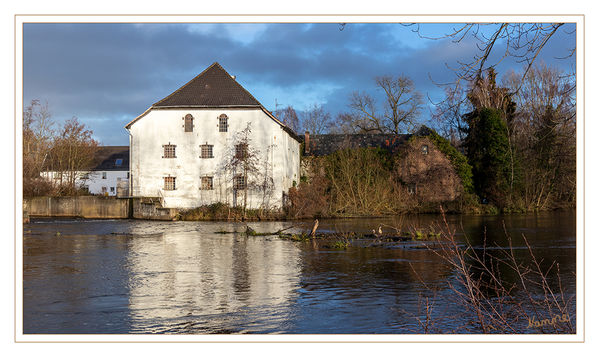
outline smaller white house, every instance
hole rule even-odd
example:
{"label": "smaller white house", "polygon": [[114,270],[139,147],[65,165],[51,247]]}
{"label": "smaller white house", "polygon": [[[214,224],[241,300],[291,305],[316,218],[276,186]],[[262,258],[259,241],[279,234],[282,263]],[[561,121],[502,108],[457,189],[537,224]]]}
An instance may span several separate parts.
{"label": "smaller white house", "polygon": [[[98,148],[93,160],[92,169],[77,171],[75,183],[78,188],[86,188],[90,194],[110,196],[128,196],[129,166],[129,146],[103,146]],[[41,175],[57,184],[68,179],[64,173],[53,171],[43,171]]]}

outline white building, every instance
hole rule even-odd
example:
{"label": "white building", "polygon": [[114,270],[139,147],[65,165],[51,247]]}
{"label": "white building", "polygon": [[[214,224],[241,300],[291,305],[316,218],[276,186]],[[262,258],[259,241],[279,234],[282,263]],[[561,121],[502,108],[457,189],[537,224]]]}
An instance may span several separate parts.
{"label": "white building", "polygon": [[[247,208],[276,208],[282,206],[289,188],[299,182],[300,138],[266,109],[216,62],[195,78],[165,98],[154,104],[125,127],[130,132],[130,191],[134,197],[160,197],[165,208],[190,208],[220,202],[232,205],[242,205],[247,186]],[[235,153],[241,132],[249,126],[252,130],[249,139],[250,151],[255,152],[260,172],[246,181],[239,171],[226,167]],[[267,185],[269,190],[257,186],[272,179],[272,185]]]}
{"label": "white building", "polygon": [[[79,188],[87,188],[90,194],[96,195],[115,196],[128,196],[129,166],[129,147],[125,146],[101,146],[94,155],[94,159],[90,168],[92,169],[76,171],[75,185]],[[70,173],[66,172],[60,172],[48,170],[41,172],[41,176],[49,180],[58,185],[62,182],[68,182]]]}

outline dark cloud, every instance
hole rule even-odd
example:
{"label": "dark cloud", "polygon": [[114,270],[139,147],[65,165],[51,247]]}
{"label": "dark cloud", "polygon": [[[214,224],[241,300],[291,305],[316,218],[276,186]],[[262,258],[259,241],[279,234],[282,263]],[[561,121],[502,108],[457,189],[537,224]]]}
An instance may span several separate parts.
{"label": "dark cloud", "polygon": [[[153,103],[168,95],[217,60],[268,108],[273,109],[274,99],[287,104],[301,103],[312,97],[335,115],[346,109],[348,95],[355,90],[374,90],[374,76],[405,74],[411,77],[419,90],[437,98],[442,92],[431,81],[443,82],[452,81],[454,74],[445,64],[455,65],[457,60],[470,60],[477,50],[470,38],[457,45],[451,41],[418,39],[407,27],[397,24],[350,24],[340,31],[338,24],[259,24],[259,30],[248,34],[249,25],[195,24],[191,26],[183,24],[24,24],[24,103],[36,98],[47,100],[57,121],[76,116],[93,129],[96,136],[105,144],[128,144],[128,138],[123,126]],[[565,49],[574,47],[573,36],[561,31],[542,53],[542,58],[551,63],[564,64],[552,58],[568,54]],[[507,61],[500,66],[500,71],[522,66],[512,61]]]}

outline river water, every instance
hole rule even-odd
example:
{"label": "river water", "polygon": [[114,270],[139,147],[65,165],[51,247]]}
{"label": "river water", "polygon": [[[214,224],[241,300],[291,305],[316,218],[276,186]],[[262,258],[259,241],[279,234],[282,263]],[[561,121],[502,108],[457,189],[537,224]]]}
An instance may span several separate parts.
{"label": "river water", "polygon": [[[167,333],[202,334],[217,333],[376,334],[404,334],[425,332],[416,319],[424,317],[424,300],[433,301],[433,317],[438,318],[437,327],[441,333],[459,332],[464,323],[457,316],[462,309],[447,284],[455,281],[455,271],[429,249],[410,249],[405,246],[351,246],[346,249],[333,249],[311,242],[295,242],[272,236],[246,236],[241,233],[218,235],[218,231],[244,231],[245,223],[211,222],[166,222],[127,220],[38,219],[24,225],[23,306],[23,330],[25,334],[46,333],[78,334]],[[563,292],[575,302],[576,238],[575,211],[512,216],[447,216],[448,227],[456,232],[456,238],[480,248],[484,243],[493,250],[508,247],[507,235],[511,237],[516,256],[524,262],[531,260],[522,235],[526,237],[536,257],[544,269],[558,262]],[[343,232],[354,231],[369,232],[380,225],[423,230],[438,226],[443,219],[435,214],[376,219],[321,220],[318,230]],[[249,225],[258,232],[273,232],[291,225],[298,225],[295,231],[311,229],[312,222],[254,222]],[[550,284],[555,287],[560,281],[550,276]],[[517,279],[506,274],[506,279]]]}

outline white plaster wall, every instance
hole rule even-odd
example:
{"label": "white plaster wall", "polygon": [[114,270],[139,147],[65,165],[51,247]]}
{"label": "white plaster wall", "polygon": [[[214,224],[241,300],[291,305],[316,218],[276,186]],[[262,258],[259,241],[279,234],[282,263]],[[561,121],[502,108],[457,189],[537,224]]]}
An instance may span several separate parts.
{"label": "white plaster wall", "polygon": [[[299,182],[299,143],[283,130],[281,126],[259,109],[223,109],[154,109],[130,126],[130,160],[132,195],[138,197],[163,197],[165,207],[178,208],[189,208],[219,202],[233,204],[232,176],[219,169],[234,148],[236,135],[251,123],[251,144],[260,151],[260,160],[264,160],[269,146],[274,144],[269,160],[275,188],[268,206],[272,208],[281,206],[283,192],[287,192],[294,182]],[[256,190],[250,190],[248,197],[248,208],[259,208],[263,201],[261,193]],[[213,146],[213,159],[200,159],[201,150],[200,145],[208,143]],[[214,190],[200,190],[202,176],[213,176]],[[164,152],[163,145],[170,144],[176,145],[176,158],[162,158]],[[229,116],[227,132],[219,133],[218,118],[222,114]],[[193,132],[184,132],[184,119],[185,114],[192,114],[194,126]],[[164,177],[169,176],[176,177],[176,190],[164,190]],[[242,205],[243,194],[238,192],[237,205]]]}
{"label": "white plaster wall", "polygon": [[[117,183],[119,180],[123,180],[127,181],[128,179],[127,175],[128,171],[106,171],[106,179],[102,179],[102,171],[94,171],[89,174],[89,180],[78,180],[78,184],[83,184],[87,185],[90,193],[95,194],[102,194],[102,187],[106,187],[106,192],[111,196],[115,196],[117,191]],[[109,190],[113,186],[114,191]]]}
{"label": "white plaster wall", "polygon": [[[77,187],[88,186],[88,191],[92,194],[103,194],[102,187],[106,187],[106,193],[110,196],[116,196],[117,190],[117,182],[120,180],[128,181],[127,175],[128,171],[79,171],[76,173],[77,177],[75,183]],[[42,172],[41,176],[57,184],[61,181],[56,176],[55,172],[51,171],[49,172]],[[102,173],[106,172],[106,177],[104,180]],[[109,190],[113,186],[114,191]],[[87,173],[88,179],[84,178]],[[67,180],[66,176],[63,180]]]}

